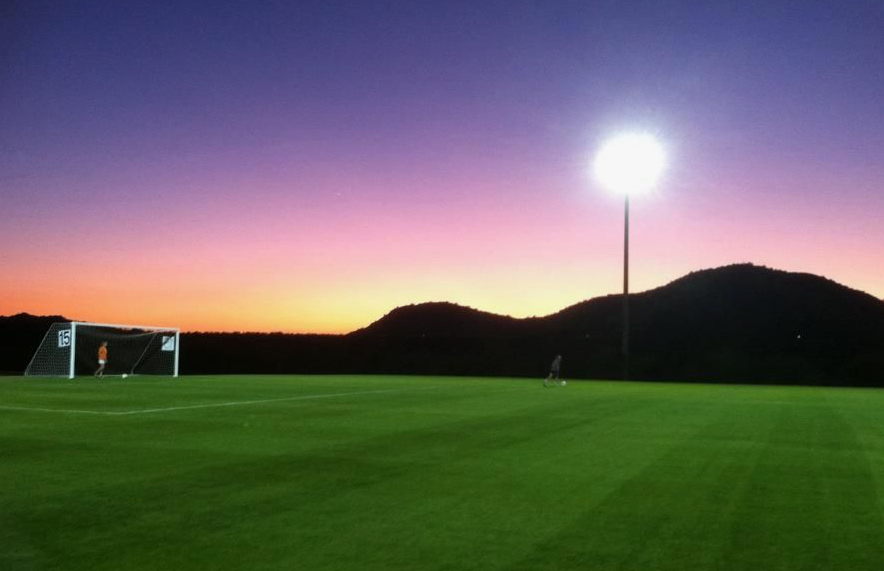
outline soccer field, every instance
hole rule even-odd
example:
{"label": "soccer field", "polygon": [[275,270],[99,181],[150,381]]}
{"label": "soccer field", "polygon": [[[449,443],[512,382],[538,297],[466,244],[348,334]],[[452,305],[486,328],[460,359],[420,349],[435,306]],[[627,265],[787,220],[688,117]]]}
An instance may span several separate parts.
{"label": "soccer field", "polygon": [[130,569],[477,570],[884,570],[884,390],[870,390],[593,382],[572,382],[566,387],[542,388],[540,380],[361,376],[218,376],[171,379],[0,379],[0,569],[126,570]]}

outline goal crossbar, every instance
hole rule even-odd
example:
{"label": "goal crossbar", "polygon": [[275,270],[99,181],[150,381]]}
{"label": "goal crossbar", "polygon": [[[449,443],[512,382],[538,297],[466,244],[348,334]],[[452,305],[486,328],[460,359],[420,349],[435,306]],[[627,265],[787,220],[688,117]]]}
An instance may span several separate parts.
{"label": "goal crossbar", "polygon": [[124,324],[102,323],[78,321],[70,321],[71,324],[110,328],[121,329],[130,329],[147,330],[176,332],[180,332],[180,328],[145,325],[130,325]]}

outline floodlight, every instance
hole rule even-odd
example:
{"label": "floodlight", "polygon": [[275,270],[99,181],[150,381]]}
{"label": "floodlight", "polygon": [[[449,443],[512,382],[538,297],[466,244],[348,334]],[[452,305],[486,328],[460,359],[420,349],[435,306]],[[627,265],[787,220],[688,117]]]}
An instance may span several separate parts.
{"label": "floodlight", "polygon": [[593,168],[596,178],[608,189],[616,193],[629,195],[646,193],[653,188],[666,165],[666,157],[662,147],[653,136],[643,133],[628,133],[617,136],[606,143],[601,149],[595,159]]}

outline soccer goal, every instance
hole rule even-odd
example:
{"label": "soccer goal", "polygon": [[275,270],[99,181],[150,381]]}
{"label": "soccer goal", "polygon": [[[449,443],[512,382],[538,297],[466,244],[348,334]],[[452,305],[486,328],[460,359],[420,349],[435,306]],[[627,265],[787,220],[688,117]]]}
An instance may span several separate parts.
{"label": "soccer goal", "polygon": [[24,373],[27,376],[55,376],[73,378],[78,374],[92,374],[98,366],[98,352],[102,344],[106,342],[107,357],[104,375],[155,375],[178,376],[180,330],[176,328],[80,322],[62,322],[53,324],[47,332]]}

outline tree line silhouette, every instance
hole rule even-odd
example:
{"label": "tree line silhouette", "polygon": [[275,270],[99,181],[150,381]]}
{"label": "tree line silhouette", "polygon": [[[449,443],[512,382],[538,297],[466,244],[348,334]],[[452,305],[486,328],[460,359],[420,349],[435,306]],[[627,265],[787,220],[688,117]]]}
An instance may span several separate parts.
{"label": "tree line silhouette", "polygon": [[[630,296],[631,328],[631,379],[655,381],[758,383],[854,386],[884,386],[884,301],[818,276],[787,272],[746,264],[695,272],[659,288]],[[544,377],[555,354],[563,355],[562,369],[564,378],[618,379],[621,373],[621,295],[610,295],[579,303],[550,316],[520,319],[492,314],[449,303],[429,303],[399,307],[369,326],[345,335],[323,335],[268,333],[182,333],[180,364],[182,374],[239,373],[359,373]],[[19,315],[0,319],[3,348],[0,352],[0,369],[20,374],[50,323],[64,318]]]}

